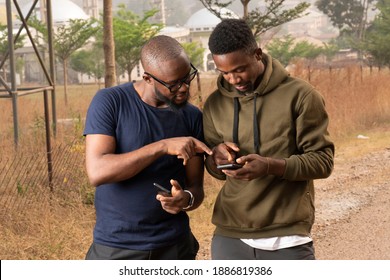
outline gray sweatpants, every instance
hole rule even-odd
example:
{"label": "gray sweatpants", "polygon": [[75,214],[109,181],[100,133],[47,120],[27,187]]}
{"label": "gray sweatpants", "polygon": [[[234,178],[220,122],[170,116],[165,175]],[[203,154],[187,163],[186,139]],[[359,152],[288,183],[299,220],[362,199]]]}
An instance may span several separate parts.
{"label": "gray sweatpants", "polygon": [[212,240],[211,249],[212,260],[313,260],[315,259],[313,242],[311,242],[301,245],[283,249],[272,251],[257,249],[250,246],[243,242],[239,239],[226,237],[218,235],[214,235]]}

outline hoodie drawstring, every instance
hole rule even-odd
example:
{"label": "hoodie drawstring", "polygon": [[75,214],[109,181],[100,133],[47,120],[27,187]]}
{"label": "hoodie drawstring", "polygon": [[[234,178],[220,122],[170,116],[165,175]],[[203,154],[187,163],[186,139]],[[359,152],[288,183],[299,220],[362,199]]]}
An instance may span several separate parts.
{"label": "hoodie drawstring", "polygon": [[254,141],[254,148],[256,153],[259,154],[259,126],[257,116],[256,103],[257,99],[257,95],[255,92],[254,99],[254,106],[253,119],[253,123]]}
{"label": "hoodie drawstring", "polygon": [[[259,126],[257,116],[256,104],[257,98],[257,94],[255,94],[254,97],[254,104],[253,119],[253,123],[254,143],[254,148],[256,153],[259,154]],[[238,99],[238,97],[234,97],[234,112],[233,133],[233,142],[237,144],[238,146],[238,135],[239,115],[240,105]]]}
{"label": "hoodie drawstring", "polygon": [[234,115],[233,132],[233,142],[237,144],[238,146],[238,132],[239,114],[239,105],[240,105],[238,101],[238,97],[235,97],[234,100]]}

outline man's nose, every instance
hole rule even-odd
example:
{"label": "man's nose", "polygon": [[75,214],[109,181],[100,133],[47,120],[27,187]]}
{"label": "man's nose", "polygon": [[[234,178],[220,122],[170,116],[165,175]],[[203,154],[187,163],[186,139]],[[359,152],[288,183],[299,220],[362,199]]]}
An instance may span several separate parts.
{"label": "man's nose", "polygon": [[237,84],[240,80],[239,74],[238,76],[236,73],[229,73],[228,76],[228,82],[231,84]]}
{"label": "man's nose", "polygon": [[188,83],[184,82],[183,82],[178,91],[185,92],[189,90],[191,82]]}

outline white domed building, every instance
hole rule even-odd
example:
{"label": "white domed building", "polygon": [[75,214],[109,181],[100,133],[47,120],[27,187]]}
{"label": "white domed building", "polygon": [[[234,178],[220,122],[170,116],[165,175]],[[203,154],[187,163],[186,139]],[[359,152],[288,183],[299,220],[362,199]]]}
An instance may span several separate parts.
{"label": "white domed building", "polygon": [[[85,20],[91,17],[79,6],[70,0],[52,0],[51,3],[52,9],[51,9],[53,29],[55,30],[58,26],[66,25],[71,19],[81,19]],[[31,43],[27,36],[23,47],[14,51],[18,58],[19,57],[23,58],[24,64],[24,72],[25,80],[32,83],[44,80],[44,76]],[[35,6],[30,16],[30,18],[34,16],[39,20],[43,19],[46,20],[46,6],[42,9],[40,8],[40,0]],[[19,1],[21,2],[25,2],[20,5],[22,14],[26,17],[31,10],[33,1]],[[57,81],[61,81],[62,77],[62,68],[56,63],[56,71]],[[69,78],[72,80],[77,80],[77,74],[69,69]],[[22,24],[20,20],[14,20],[14,28],[18,30]],[[30,27],[33,37],[35,33],[31,27]],[[21,34],[25,33],[24,27]]]}
{"label": "white domed building", "polygon": [[[90,16],[85,13],[82,8],[73,2],[69,0],[52,0],[52,11],[53,25],[60,25],[65,23],[71,19],[88,19]],[[41,13],[40,2],[38,2],[35,7],[33,11],[32,15],[37,17],[41,21]],[[30,3],[26,4],[21,7],[22,15],[26,16],[30,10],[32,5],[30,0]]]}
{"label": "white domed building", "polygon": [[[202,70],[206,71],[215,70],[215,65],[211,56],[211,54],[208,48],[208,39],[215,26],[222,20],[216,16],[209,11],[205,7],[192,15],[187,21],[185,25],[190,31],[190,40],[194,42],[200,42],[202,46],[205,50],[204,57],[204,64]],[[221,13],[223,18],[239,18],[234,12],[226,8],[222,8]]]}

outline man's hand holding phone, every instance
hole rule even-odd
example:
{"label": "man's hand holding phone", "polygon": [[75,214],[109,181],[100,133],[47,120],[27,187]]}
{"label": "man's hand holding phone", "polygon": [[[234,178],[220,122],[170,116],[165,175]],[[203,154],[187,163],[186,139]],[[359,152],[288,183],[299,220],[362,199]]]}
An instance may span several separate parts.
{"label": "man's hand holding phone", "polygon": [[182,211],[189,204],[187,190],[183,190],[177,180],[170,180],[171,190],[165,187],[164,187],[157,183],[152,184],[157,188],[158,192],[155,198],[160,202],[163,209],[167,212],[172,214],[176,214]]}
{"label": "man's hand holding phone", "polygon": [[239,151],[239,150],[238,146],[234,143],[228,142],[223,142],[213,148],[213,153],[212,158],[215,165],[216,162],[216,168],[219,170],[234,170],[238,169],[242,167],[243,166],[235,162],[236,156]]}

